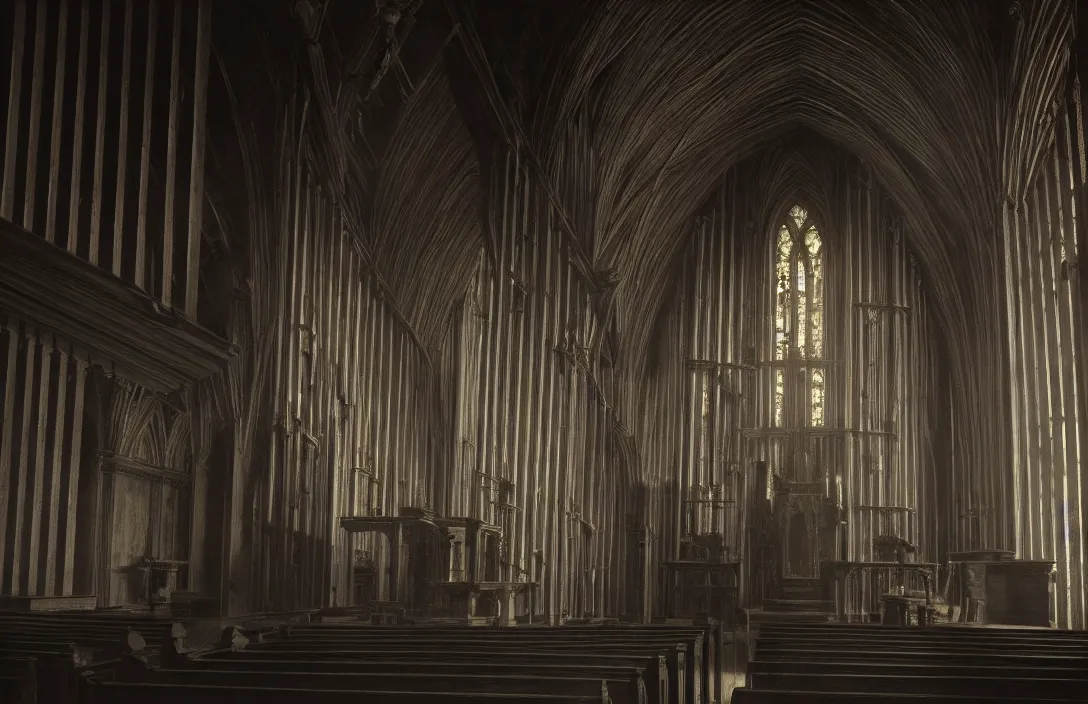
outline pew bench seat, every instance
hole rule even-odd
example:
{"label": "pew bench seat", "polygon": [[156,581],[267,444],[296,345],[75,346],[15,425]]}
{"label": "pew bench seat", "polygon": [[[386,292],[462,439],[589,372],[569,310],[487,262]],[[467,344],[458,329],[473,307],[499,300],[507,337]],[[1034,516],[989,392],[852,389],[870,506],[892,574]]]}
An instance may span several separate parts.
{"label": "pew bench seat", "polygon": [[[1017,703],[1021,700],[1012,700],[1006,697],[901,694],[887,693],[831,692],[791,691],[765,691],[743,687],[733,689],[731,704],[884,704],[888,702],[895,704],[1000,704]],[[1037,698],[1029,701],[1038,702],[1056,701],[1042,698]]]}
{"label": "pew bench seat", "polygon": [[918,676],[930,675],[976,677],[997,679],[1004,678],[1032,678],[1043,679],[1082,680],[1088,691],[1088,669],[1059,667],[1015,667],[987,665],[983,658],[978,665],[950,665],[942,663],[908,664],[885,662],[818,662],[796,661],[768,661],[756,660],[748,662],[747,671],[750,683],[752,674],[876,674]]}
{"label": "pew bench seat", "polygon": [[85,704],[188,704],[308,704],[316,702],[323,704],[420,704],[558,704],[608,704],[607,692],[591,696],[561,695],[530,693],[483,693],[477,692],[350,690],[317,690],[302,688],[245,687],[96,681],[92,678],[86,678],[82,692]]}
{"label": "pew bench seat", "polygon": [[775,690],[821,692],[855,692],[927,695],[934,694],[964,696],[973,695],[1025,700],[1042,699],[1083,702],[1088,694],[1085,680],[1022,678],[1005,678],[973,677],[953,675],[924,675],[832,673],[754,673],[751,679],[752,689],[770,691]]}

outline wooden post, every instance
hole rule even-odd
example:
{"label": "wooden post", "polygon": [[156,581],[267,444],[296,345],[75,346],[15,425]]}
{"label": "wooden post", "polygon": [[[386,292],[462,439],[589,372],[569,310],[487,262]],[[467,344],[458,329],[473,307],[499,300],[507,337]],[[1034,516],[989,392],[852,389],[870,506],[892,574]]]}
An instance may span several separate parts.
{"label": "wooden post", "polygon": [[23,227],[29,231],[35,231],[34,216],[36,202],[39,139],[41,128],[41,109],[43,85],[45,73],[46,15],[47,3],[39,0],[36,14],[33,71],[31,87],[30,114],[28,122],[27,161],[25,179],[26,185],[22,221]]}
{"label": "wooden post", "polygon": [[64,547],[64,567],[62,589],[62,595],[72,595],[74,587],[76,530],[79,479],[82,450],[83,415],[88,357],[85,351],[74,347],[71,356],[75,366],[75,377],[71,407],[72,419],[68,461],[69,466],[66,509],[67,513]]}
{"label": "wooden post", "polygon": [[83,138],[87,91],[88,46],[90,33],[90,0],[81,0],[80,35],[77,65],[74,129],[72,153],[73,157],[69,196],[67,250],[70,254],[76,254],[79,241],[80,226],[79,207],[82,195],[81,173],[83,160]]}
{"label": "wooden post", "polygon": [[111,606],[112,594],[112,572],[110,563],[115,494],[115,475],[113,471],[106,471],[100,455],[96,462],[95,470],[98,478],[97,509],[96,513],[94,546],[96,551],[95,570],[95,583],[97,590],[97,603],[100,608]]}
{"label": "wooden post", "polygon": [[232,449],[228,490],[224,498],[223,553],[222,579],[220,587],[220,607],[222,616],[240,615],[246,612],[248,580],[246,573],[246,558],[242,541],[242,526],[246,516],[244,501],[245,497],[244,466],[241,444],[241,436],[242,430],[240,421],[236,418],[230,430]]}
{"label": "wooden post", "polygon": [[[38,595],[38,580],[42,557],[40,548],[41,530],[41,523],[46,506],[44,501],[47,430],[50,420],[50,396],[52,369],[53,336],[48,333],[40,333],[37,420],[37,426],[34,430],[32,497],[30,507],[30,528],[27,573],[27,595]],[[55,520],[53,513],[44,516],[47,521]]]}
{"label": "wooden post", "polygon": [[23,581],[22,542],[26,538],[24,524],[25,519],[29,464],[32,457],[30,450],[31,426],[34,406],[35,372],[35,352],[38,345],[38,331],[32,326],[28,324],[23,326],[26,343],[24,354],[23,401],[21,408],[20,450],[15,469],[17,473],[16,490],[16,504],[13,541],[14,551],[11,557],[12,567],[10,588],[13,595],[23,594],[22,585]]}
{"label": "wooden post", "polygon": [[59,8],[58,21],[57,49],[52,108],[48,191],[47,195],[45,235],[46,241],[51,243],[55,241],[57,208],[60,172],[60,153],[62,137],[62,120],[65,94],[66,54],[68,38],[68,0],[61,0]]}
{"label": "wooden post", "polygon": [[[7,338],[6,349],[6,371],[4,377],[2,424],[0,428],[0,507],[4,512],[4,520],[0,520],[0,570],[4,570],[7,564],[6,553],[8,524],[7,513],[9,509],[11,476],[13,465],[12,445],[14,417],[17,395],[20,390],[16,382],[17,359],[19,350],[19,326],[15,319],[8,317],[3,322],[3,331]],[[0,572],[0,589],[4,587],[2,571]]]}
{"label": "wooden post", "polygon": [[159,0],[148,0],[147,51],[144,69],[143,103],[137,214],[134,276],[133,283],[142,290],[148,282],[145,282],[147,225],[147,205],[149,185],[152,115],[154,87],[154,68],[156,59],[158,7]]}
{"label": "wooden post", "polygon": [[208,469],[206,463],[193,459],[190,470],[192,479],[190,498],[191,506],[188,577],[187,590],[198,593],[204,593],[208,585],[205,584],[205,546],[208,485]]}
{"label": "wooden post", "polygon": [[124,29],[122,57],[122,65],[118,143],[118,157],[116,178],[112,262],[112,271],[114,275],[120,277],[122,273],[122,255],[124,247],[124,209],[128,155],[128,139],[131,65],[133,0],[125,0]]}
{"label": "wooden post", "polygon": [[98,265],[102,221],[104,152],[108,94],[107,87],[109,77],[108,64],[110,32],[111,0],[102,0],[102,11],[99,50],[97,113],[95,124],[95,140],[92,185],[91,213],[88,260],[91,264]]}
{"label": "wooden post", "polygon": [[0,218],[14,219],[14,204],[16,173],[16,164],[22,89],[23,61],[27,20],[26,15],[26,0],[16,0],[14,15],[12,47],[12,60],[9,81],[9,94],[7,110],[3,180],[0,186]]}
{"label": "wooden post", "polygon": [[167,133],[167,153],[166,160],[164,214],[161,260],[162,266],[159,299],[168,307],[173,306],[174,248],[174,230],[177,169],[178,125],[180,105],[180,53],[182,10],[182,0],[174,0],[172,32],[169,110]]}
{"label": "wooden post", "polygon": [[199,0],[197,14],[196,58],[194,72],[193,107],[193,134],[190,159],[191,163],[189,197],[187,266],[186,271],[186,289],[184,305],[185,313],[189,318],[195,321],[197,317],[202,229],[202,212],[204,193],[204,156],[205,149],[208,70],[211,39],[210,20],[211,13],[210,0]]}

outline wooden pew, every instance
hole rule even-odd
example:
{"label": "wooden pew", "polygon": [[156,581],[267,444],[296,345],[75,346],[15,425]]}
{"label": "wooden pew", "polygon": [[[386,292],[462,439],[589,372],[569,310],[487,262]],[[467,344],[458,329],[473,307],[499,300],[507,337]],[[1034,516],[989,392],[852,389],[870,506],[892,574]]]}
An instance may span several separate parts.
{"label": "wooden pew", "polygon": [[5,655],[0,657],[0,701],[15,704],[34,704],[38,701],[37,692],[37,683],[36,662],[33,657],[24,657]]}
{"label": "wooden pew", "polygon": [[1017,667],[986,665],[949,665],[941,663],[907,664],[884,662],[821,662],[799,661],[763,661],[757,660],[748,662],[747,670],[749,686],[753,675],[772,674],[872,674],[922,676],[926,675],[980,677],[995,679],[1003,677],[1020,678],[1082,680],[1088,689],[1088,669],[1060,667]]}
{"label": "wooden pew", "polygon": [[[272,663],[283,660],[354,661],[379,662],[417,657],[424,649],[451,662],[456,662],[466,657],[473,659],[489,656],[493,661],[533,659],[537,661],[565,659],[569,662],[585,661],[597,655],[629,657],[659,661],[663,655],[665,677],[658,680],[660,690],[663,684],[664,692],[658,695],[660,700],[678,704],[688,701],[685,655],[685,645],[676,643],[670,651],[666,646],[636,644],[589,648],[572,648],[563,643],[552,643],[511,646],[499,644],[472,644],[455,647],[448,643],[430,643],[414,645],[410,644],[395,648],[384,646],[372,646],[365,650],[330,649],[326,644],[319,644],[319,649],[301,647],[288,650],[277,646],[281,644],[260,644],[260,647],[247,646],[244,652],[246,658]],[[199,656],[196,661],[231,657],[230,651],[212,651]]]}
{"label": "wooden pew", "polygon": [[762,638],[812,638],[831,639],[862,638],[892,638],[912,641],[923,640],[927,641],[940,640],[956,642],[978,642],[1043,643],[1071,647],[1088,647],[1088,633],[1081,632],[1035,631],[1026,632],[1021,630],[1005,629],[944,628],[940,627],[922,628],[879,627],[873,628],[840,628],[836,627],[821,629],[775,627],[761,627],[758,635]]}
{"label": "wooden pew", "polygon": [[246,687],[304,688],[318,691],[379,691],[466,692],[512,694],[544,693],[581,698],[589,698],[602,693],[602,682],[615,704],[645,704],[646,697],[640,676],[627,674],[609,679],[515,674],[500,674],[481,671],[471,673],[397,672],[347,672],[331,673],[293,672],[278,667],[259,671],[231,670],[173,670],[151,669],[146,672],[146,682],[163,684]]}
{"label": "wooden pew", "polygon": [[[712,680],[721,681],[716,654],[712,659],[704,646],[704,634],[701,629],[683,628],[653,628],[642,630],[630,628],[600,632],[591,627],[556,629],[543,627],[509,628],[473,628],[463,627],[451,629],[401,628],[322,626],[306,628],[291,628],[282,644],[273,640],[256,646],[252,650],[290,648],[297,650],[312,647],[347,649],[380,645],[384,648],[415,647],[422,643],[434,643],[450,649],[491,649],[507,647],[552,649],[561,644],[563,648],[581,652],[594,652],[598,649],[647,645],[663,648],[683,643],[686,652],[676,654],[677,684],[669,689],[673,700],[681,704],[685,701],[701,704],[709,699]],[[684,661],[684,668],[679,667],[679,661]]]}
{"label": "wooden pew", "polygon": [[562,678],[589,679],[607,682],[613,701],[650,701],[642,680],[643,672],[637,667],[558,665],[552,663],[520,664],[505,662],[452,663],[448,662],[411,660],[378,662],[340,663],[323,661],[257,662],[238,660],[226,660],[218,662],[204,662],[213,666],[176,669],[154,669],[148,681],[159,681],[166,676],[182,678],[187,675],[196,678],[192,681],[197,684],[206,672],[244,673],[290,672],[299,675],[314,676],[325,681],[331,681],[324,676],[397,674],[407,676],[418,675],[516,676],[543,679]]}
{"label": "wooden pew", "polygon": [[1026,649],[1033,647],[1052,647],[1059,650],[1088,652],[1088,641],[1077,641],[1069,639],[1007,638],[999,634],[989,638],[978,638],[971,635],[952,635],[920,633],[916,634],[838,633],[823,635],[816,633],[759,633],[758,640],[766,642],[782,641],[793,642],[823,642],[827,643],[866,642],[915,644],[920,643],[948,643],[970,645],[977,643],[993,643]]}
{"label": "wooden pew", "polygon": [[[120,655],[133,650],[129,641],[131,625],[142,626],[150,635],[152,630],[160,635],[169,633],[170,621],[111,620],[88,618],[84,613],[63,618],[53,615],[47,615],[0,612],[0,656],[22,656],[35,658],[36,687],[38,700],[42,702],[75,702],[81,670],[93,665],[101,669],[117,663]],[[144,643],[143,636],[138,636],[135,641]]]}
{"label": "wooden pew", "polygon": [[[535,625],[512,627],[469,627],[451,624],[402,626],[374,626],[348,622],[337,622],[312,625],[292,626],[289,630],[292,638],[338,638],[348,634],[354,637],[378,634],[424,634],[440,636],[452,634],[466,634],[470,637],[480,637],[488,640],[503,639],[521,640],[527,634],[546,634],[550,637],[561,635],[584,639],[619,637],[626,639],[667,635],[685,640],[695,638],[701,642],[689,643],[688,652],[693,654],[691,682],[701,688],[700,702],[720,701],[720,682],[724,673],[724,654],[725,630],[721,621],[705,626],[687,626],[668,624],[628,624],[551,626]],[[696,696],[693,690],[690,696]]]}
{"label": "wooden pew", "polygon": [[1047,666],[1073,668],[1088,668],[1088,658],[1041,654],[1027,655],[1018,654],[1010,655],[1002,652],[945,650],[941,651],[875,651],[864,648],[831,650],[813,647],[809,648],[769,649],[757,651],[755,658],[762,661],[858,662],[896,662],[921,664],[934,663],[957,665],[972,665],[985,664],[997,666],[1032,667],[1042,667]]}
{"label": "wooden pew", "polygon": [[768,674],[753,674],[750,686],[757,691],[853,692],[999,697],[1032,701],[1038,699],[1083,702],[1088,695],[1084,680],[1024,678],[1001,678],[927,674],[923,675],[884,674],[808,673],[772,673]]}
{"label": "wooden pew", "polygon": [[539,694],[522,694],[455,692],[327,690],[319,692],[302,688],[238,687],[120,682],[114,681],[99,682],[86,677],[82,691],[82,704],[191,704],[310,704],[317,702],[324,704],[440,704],[608,704],[607,692],[591,697]]}
{"label": "wooden pew", "polygon": [[17,641],[11,642],[0,638],[0,657],[9,658],[33,658],[36,683],[37,699],[43,703],[75,701],[75,693],[78,682],[76,678],[77,672],[82,663],[75,661],[72,644],[41,644],[25,645]]}
{"label": "wooden pew", "polygon": [[[271,639],[264,643],[247,646],[247,652],[288,649],[295,651],[313,650],[342,652],[360,648],[393,650],[435,646],[449,650],[478,650],[482,652],[502,652],[511,647],[532,650],[568,650],[572,652],[590,653],[606,650],[617,653],[630,652],[632,648],[645,647],[668,651],[670,671],[674,680],[670,685],[670,698],[679,704],[702,700],[701,634],[697,632],[631,635],[625,634],[596,636],[584,633],[571,635],[540,629],[497,629],[464,628],[448,634],[434,635],[412,629],[393,629],[380,631],[364,627],[349,633],[341,632],[330,638],[320,638],[312,632],[306,637],[298,637],[294,628],[283,641]],[[510,634],[489,638],[490,633],[499,631]],[[697,655],[694,659],[688,655],[693,649]]]}
{"label": "wooden pew", "polygon": [[[1025,704],[1024,700],[1019,700],[1000,697],[942,695],[929,695],[921,696],[913,694],[821,692],[799,691],[761,691],[739,686],[733,690],[731,704],[881,704],[898,702],[924,704]],[[1044,702],[1049,700],[1039,698],[1029,701]]]}
{"label": "wooden pew", "polygon": [[[633,633],[675,633],[679,634],[700,633],[704,635],[704,673],[724,674],[724,645],[727,641],[725,625],[719,621],[703,626],[686,626],[671,624],[595,624],[554,626],[534,625],[519,626],[514,628],[502,627],[485,628],[474,627],[469,630],[486,632],[493,635],[505,633],[521,633],[534,630],[561,633],[580,633],[629,635]],[[417,625],[409,627],[412,632],[438,633],[465,630],[463,625]],[[319,623],[314,627],[306,626],[292,628],[292,632],[306,632],[308,628],[321,629],[346,629],[359,628],[359,624],[339,623]],[[715,681],[714,687],[707,691],[707,701],[720,699],[717,687],[719,682]],[[395,630],[395,627],[376,626],[373,630]],[[402,632],[405,627],[399,627]]]}
{"label": "wooden pew", "polygon": [[661,653],[652,658],[595,654],[588,655],[511,651],[499,655],[471,652],[450,652],[438,650],[391,654],[380,650],[372,656],[354,660],[316,660],[252,659],[246,651],[223,654],[217,657],[192,657],[169,662],[171,667],[207,670],[267,670],[270,666],[297,672],[401,672],[424,671],[439,673],[471,673],[481,670],[498,674],[521,674],[547,677],[565,674],[609,679],[617,673],[640,676],[644,683],[648,704],[669,704],[666,657]]}
{"label": "wooden pew", "polygon": [[817,646],[853,648],[876,648],[895,647],[902,651],[946,651],[957,652],[979,648],[988,650],[1000,649],[1004,652],[1021,654],[1048,653],[1057,655],[1080,656],[1088,656],[1088,644],[1057,644],[995,640],[991,642],[929,639],[886,638],[857,636],[852,638],[818,638],[814,637],[798,638],[783,637],[779,638],[769,638],[760,636],[756,644],[756,651],[771,649],[792,648],[804,646]]}
{"label": "wooden pew", "polygon": [[854,624],[829,624],[765,624],[760,627],[761,633],[809,633],[832,634],[867,633],[894,634],[921,634],[985,638],[999,636],[1014,638],[1060,640],[1083,642],[1088,638],[1088,632],[1053,629],[1028,629],[989,627],[985,628],[965,626],[952,627],[947,626],[911,627],[877,624],[872,624],[861,626]]}
{"label": "wooden pew", "polygon": [[760,632],[749,668],[747,687],[735,689],[736,701],[776,703],[807,701],[878,701],[908,695],[930,702],[946,697],[1006,701],[1085,701],[1088,687],[1088,644],[1072,638],[1047,638],[1048,632],[1037,632],[1010,637],[1009,630],[969,632],[942,628],[911,629],[865,626],[846,629],[822,625],[816,628],[772,628]]}

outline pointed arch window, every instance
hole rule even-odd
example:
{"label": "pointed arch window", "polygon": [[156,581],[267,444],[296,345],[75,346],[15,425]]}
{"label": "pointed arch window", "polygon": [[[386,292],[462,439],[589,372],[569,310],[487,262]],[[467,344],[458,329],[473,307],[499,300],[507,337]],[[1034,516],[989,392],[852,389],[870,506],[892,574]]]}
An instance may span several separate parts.
{"label": "pointed arch window", "polygon": [[817,226],[805,209],[794,205],[780,221],[775,244],[774,278],[775,282],[774,371],[774,426],[779,427],[822,426],[825,422],[825,392],[826,374],[822,359],[824,355],[824,248]]}

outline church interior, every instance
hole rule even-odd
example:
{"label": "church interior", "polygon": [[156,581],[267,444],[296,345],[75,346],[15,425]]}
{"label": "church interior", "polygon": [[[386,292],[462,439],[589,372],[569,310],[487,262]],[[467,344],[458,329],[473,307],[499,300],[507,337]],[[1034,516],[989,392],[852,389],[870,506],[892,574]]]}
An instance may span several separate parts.
{"label": "church interior", "polygon": [[7,0],[0,13],[0,701],[24,704],[266,703],[819,704],[925,700],[929,704],[1088,701],[1088,447],[1088,286],[1080,288],[1079,252],[1088,196],[1083,66],[1088,70],[1088,4],[1081,0]]}

